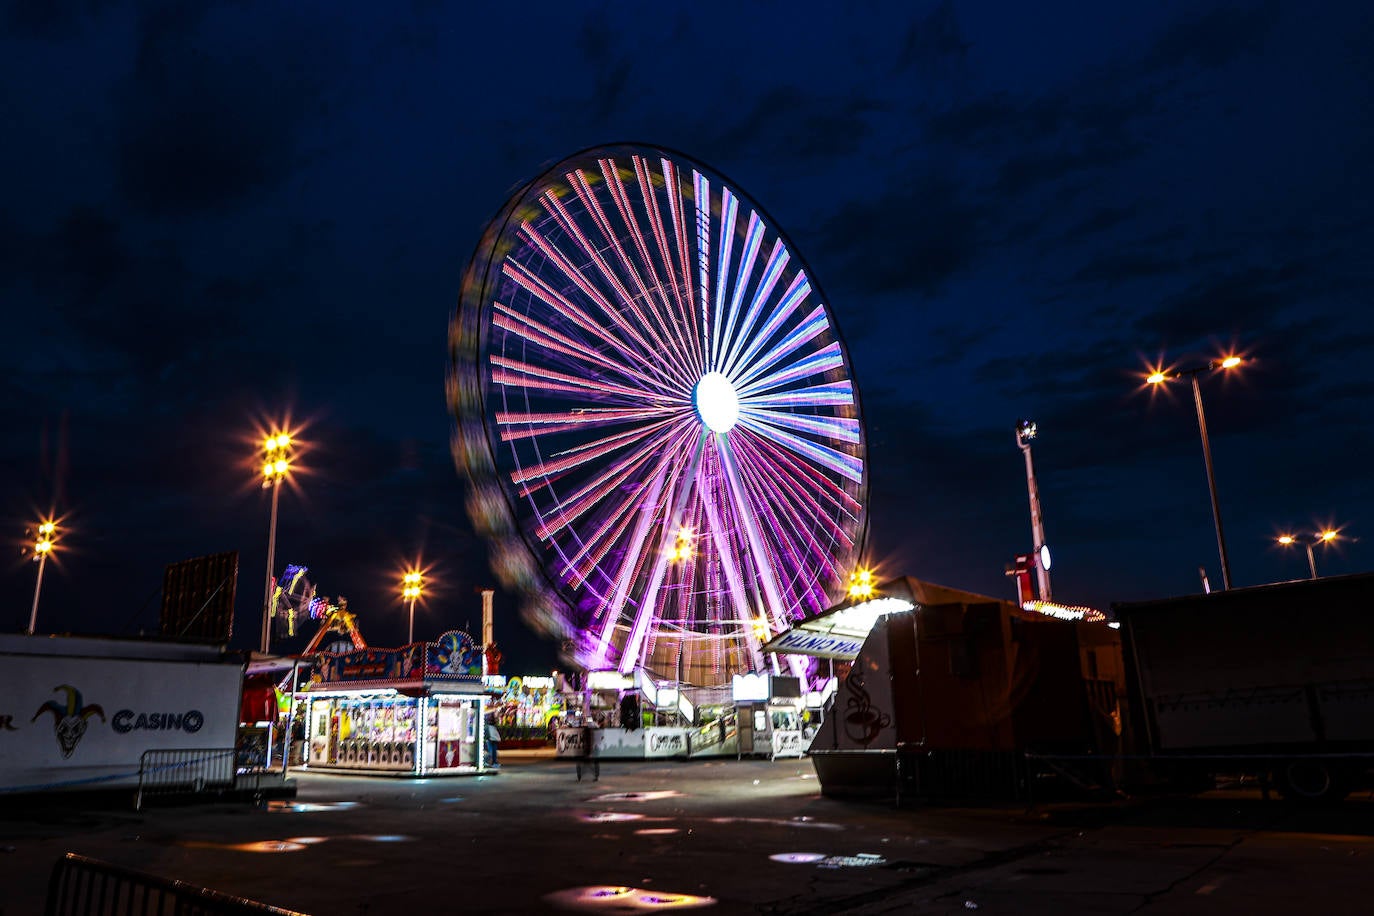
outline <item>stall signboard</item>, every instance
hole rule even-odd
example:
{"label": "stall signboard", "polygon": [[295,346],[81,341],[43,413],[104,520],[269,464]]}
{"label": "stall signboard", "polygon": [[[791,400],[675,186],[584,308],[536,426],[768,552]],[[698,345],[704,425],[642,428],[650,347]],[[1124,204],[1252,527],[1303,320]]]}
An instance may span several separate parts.
{"label": "stall signboard", "polygon": [[368,648],[340,654],[323,653],[318,656],[312,680],[319,683],[330,684],[357,682],[390,681],[419,679],[422,669],[423,644],[414,644],[397,649]]}
{"label": "stall signboard", "polygon": [[689,751],[689,729],[674,727],[649,727],[644,730],[644,757],[649,758],[676,757],[686,756]]}
{"label": "stall signboard", "polygon": [[590,755],[591,729],[581,726],[568,726],[556,729],[556,749],[555,756],[562,758],[583,758]]}
{"label": "stall signboard", "polygon": [[483,652],[466,632],[454,630],[444,633],[433,643],[427,646],[424,673],[427,678],[470,680],[480,682],[483,676],[482,663]]}
{"label": "stall signboard", "polygon": [[[165,658],[140,645],[128,651],[150,657],[113,657],[121,648],[116,642],[85,639],[32,641],[46,651],[30,653],[16,641],[12,651],[0,644],[0,791],[45,791],[106,788],[137,784],[142,753],[159,749],[221,749],[235,746],[243,664],[206,647],[181,646],[168,648]],[[69,646],[72,654],[61,654]]]}
{"label": "stall signboard", "polygon": [[803,654],[815,657],[847,661],[853,660],[863,647],[864,637],[850,637],[832,633],[822,633],[812,632],[802,629],[794,629],[779,636],[769,645],[768,650],[779,653]]}
{"label": "stall signboard", "polygon": [[798,730],[786,729],[774,729],[771,737],[772,751],[772,757],[776,758],[789,757],[801,757],[803,752],[802,732]]}

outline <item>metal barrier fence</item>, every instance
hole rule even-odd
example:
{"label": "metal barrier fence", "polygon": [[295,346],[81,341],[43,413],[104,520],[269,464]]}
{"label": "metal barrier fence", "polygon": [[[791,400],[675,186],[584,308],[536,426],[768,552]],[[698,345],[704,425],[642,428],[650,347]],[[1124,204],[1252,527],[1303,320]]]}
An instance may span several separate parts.
{"label": "metal barrier fence", "polygon": [[234,748],[200,749],[162,749],[145,751],[140,757],[139,786],[135,802],[136,809],[140,809],[145,795],[162,794],[195,793],[226,790],[234,788],[236,765],[236,752]]}
{"label": "metal barrier fence", "polygon": [[262,916],[269,913],[278,916],[307,916],[297,911],[284,909],[189,884],[178,880],[163,878],[70,853],[55,862],[49,881],[44,916]]}

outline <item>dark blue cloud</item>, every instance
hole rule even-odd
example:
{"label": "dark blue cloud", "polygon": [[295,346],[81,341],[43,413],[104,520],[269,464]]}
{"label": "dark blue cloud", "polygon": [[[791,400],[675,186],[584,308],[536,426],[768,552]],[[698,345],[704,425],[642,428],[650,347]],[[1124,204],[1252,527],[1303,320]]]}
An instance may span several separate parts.
{"label": "dark blue cloud", "polygon": [[[309,419],[316,472],[284,499],[279,557],[310,563],[326,592],[347,594],[374,642],[396,641],[404,625],[389,582],[398,560],[422,550],[448,571],[427,622],[446,627],[476,619],[475,587],[491,581],[449,454],[444,384],[446,322],[482,227],[514,187],[580,147],[627,138],[673,146],[729,175],[779,222],[824,288],[849,345],[868,420],[874,555],[902,571],[993,594],[1010,594],[1002,567],[1030,538],[1022,464],[1010,427],[1022,415],[1041,422],[1036,458],[1061,597],[1098,603],[1197,589],[1197,565],[1217,566],[1190,389],[1147,392],[1140,375],[1155,360],[1188,365],[1235,346],[1252,359],[1239,374],[1202,380],[1235,578],[1249,584],[1296,572],[1269,548],[1275,527],[1331,516],[1355,532],[1374,523],[1367,410],[1374,327],[1366,302],[1373,231],[1373,14],[1361,3],[1112,7],[1090,3],[974,9],[945,2],[842,7],[710,4],[667,15],[660,8],[325,4],[11,4],[0,40],[0,89],[10,128],[0,154],[11,203],[0,216],[0,278],[9,322],[0,350],[0,396],[8,406],[1,510],[13,535],[55,496],[72,514],[71,551],[43,587],[51,624],[105,630],[150,622],[164,563],[227,548],[241,551],[240,644],[252,643],[265,559],[266,507],[250,466],[252,421],[288,410]],[[513,596],[499,596],[515,661],[549,662],[554,652],[514,622]],[[33,569],[17,563],[0,580],[6,607],[27,609]],[[1330,560],[1332,572],[1368,567],[1368,537]]]}
{"label": "dark blue cloud", "polygon": [[322,112],[325,86],[330,76],[327,49],[332,36],[323,23],[303,21],[288,14],[274,18],[266,30],[240,10],[196,4],[156,4],[146,9],[138,22],[135,67],[122,92],[117,159],[121,189],[133,206],[149,214],[182,216],[237,203],[278,186],[294,172],[303,153],[299,141],[311,118]]}

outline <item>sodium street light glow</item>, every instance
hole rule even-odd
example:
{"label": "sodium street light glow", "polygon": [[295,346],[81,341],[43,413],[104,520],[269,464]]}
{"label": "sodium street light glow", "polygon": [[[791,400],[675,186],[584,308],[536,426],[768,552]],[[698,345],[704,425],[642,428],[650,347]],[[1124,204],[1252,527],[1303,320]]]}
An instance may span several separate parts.
{"label": "sodium street light glow", "polygon": [[1170,380],[1188,378],[1191,384],[1203,452],[1212,511],[1217,539],[1224,589],[1231,589],[1230,572],[1218,499],[1208,434],[1198,375],[1218,369],[1233,369],[1244,361],[1242,357],[1232,354],[1218,360],[1213,360],[1203,365],[1182,370],[1167,370],[1157,367],[1146,378],[1147,384],[1158,385]]}
{"label": "sodium street light glow", "polygon": [[34,559],[39,563],[36,579],[30,619],[28,627],[26,632],[31,635],[36,631],[36,622],[42,583],[47,557],[53,553],[57,534],[57,524],[51,519],[46,519],[37,526],[37,534],[33,546]]}
{"label": "sodium street light glow", "polygon": [[1285,548],[1300,543],[1304,546],[1312,580],[1319,577],[1316,569],[1314,547],[1320,545],[1324,546],[1332,544],[1339,538],[1340,532],[1336,529],[1326,528],[1301,540],[1296,536],[1286,533],[1277,537],[1276,542]]}
{"label": "sodium street light glow", "polygon": [[421,571],[413,569],[404,573],[402,579],[402,596],[409,604],[409,627],[407,644],[413,642],[414,611],[415,602],[421,597],[423,588],[423,575]]}
{"label": "sodium street light glow", "polygon": [[262,627],[261,632],[260,651],[266,655],[269,649],[272,608],[273,567],[275,558],[275,542],[278,512],[278,504],[281,484],[288,476],[290,471],[292,436],[286,431],[271,433],[263,442],[262,487],[272,491]]}

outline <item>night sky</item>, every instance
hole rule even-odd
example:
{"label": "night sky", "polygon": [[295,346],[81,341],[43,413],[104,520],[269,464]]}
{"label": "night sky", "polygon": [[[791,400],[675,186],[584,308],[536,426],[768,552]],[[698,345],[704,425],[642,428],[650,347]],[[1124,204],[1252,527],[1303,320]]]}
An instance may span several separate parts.
{"label": "night sky", "polygon": [[[127,634],[156,627],[164,565],[210,552],[240,551],[235,647],[257,645],[269,503],[255,476],[255,434],[287,415],[305,443],[294,488],[283,491],[276,564],[306,563],[323,594],[346,595],[372,645],[404,641],[398,569],[419,555],[437,584],[417,616],[417,636],[481,623],[476,588],[496,583],[464,510],[464,482],[450,455],[446,337],[462,274],[484,226],[515,187],[580,148],[623,140],[669,146],[713,166],[765,207],[810,265],[846,338],[864,402],[871,478],[870,553],[880,571],[1011,598],[1003,567],[1032,543],[1022,460],[1012,429],[1020,416],[1040,423],[1034,454],[1058,599],[1097,606],[1199,591],[1198,566],[1221,579],[1196,419],[1186,382],[1152,398],[1142,379],[1152,363],[1189,367],[1234,350],[1248,363],[1201,379],[1235,586],[1306,576],[1305,554],[1273,545],[1278,532],[1338,524],[1350,538],[1316,554],[1322,574],[1374,567],[1374,488],[1370,477],[1374,262],[1374,14],[1367,3],[938,3],[450,4],[107,3],[100,0],[24,0],[3,5],[0,251],[3,524],[14,547],[0,571],[0,630],[26,626],[36,569],[20,552],[25,526],[52,507],[65,520],[59,558],[45,573],[38,631]],[[518,623],[510,597],[497,593],[497,637],[514,672],[548,670],[556,651]]]}

